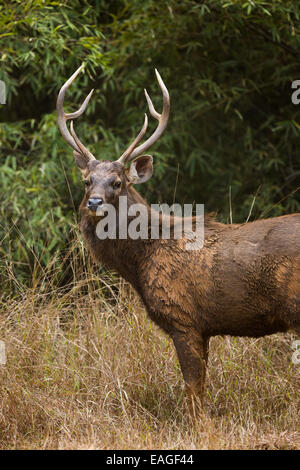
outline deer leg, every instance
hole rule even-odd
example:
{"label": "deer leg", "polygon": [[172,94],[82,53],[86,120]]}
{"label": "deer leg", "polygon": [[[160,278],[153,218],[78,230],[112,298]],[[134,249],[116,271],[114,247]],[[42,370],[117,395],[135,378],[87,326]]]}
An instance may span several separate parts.
{"label": "deer leg", "polygon": [[202,407],[203,403],[205,377],[208,355],[208,348],[209,338],[203,337],[192,329],[185,332],[177,331],[172,336],[185,382],[189,408],[192,415],[195,416],[199,400]]}

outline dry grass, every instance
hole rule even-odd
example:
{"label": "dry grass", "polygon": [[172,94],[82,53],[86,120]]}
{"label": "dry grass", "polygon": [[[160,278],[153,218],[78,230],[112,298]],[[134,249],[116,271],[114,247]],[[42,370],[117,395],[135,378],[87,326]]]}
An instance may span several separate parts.
{"label": "dry grass", "polygon": [[0,449],[206,449],[300,449],[299,391],[300,387],[300,367],[291,363],[293,335],[286,334],[259,339],[213,338],[211,343],[204,412],[196,423],[192,423],[187,413],[182,377],[172,342],[147,318],[142,306],[131,288],[122,282],[102,276],[100,281],[86,274],[80,277],[77,268],[75,284],[63,291],[39,282],[40,287],[30,290],[20,288],[20,296],[2,301],[0,320],[0,338],[6,342],[8,364],[0,366]]}

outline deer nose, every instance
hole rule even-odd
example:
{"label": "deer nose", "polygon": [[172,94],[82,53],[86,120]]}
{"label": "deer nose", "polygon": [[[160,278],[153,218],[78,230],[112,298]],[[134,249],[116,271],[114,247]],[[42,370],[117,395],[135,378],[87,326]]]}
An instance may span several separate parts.
{"label": "deer nose", "polygon": [[96,212],[98,207],[101,207],[103,205],[104,201],[102,198],[90,198],[87,203],[87,206],[89,210]]}

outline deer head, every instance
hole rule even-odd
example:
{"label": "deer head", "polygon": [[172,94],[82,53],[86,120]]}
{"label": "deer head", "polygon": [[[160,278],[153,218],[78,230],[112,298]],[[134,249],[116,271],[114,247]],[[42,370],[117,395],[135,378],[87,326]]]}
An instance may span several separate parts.
{"label": "deer head", "polygon": [[[157,70],[155,69],[156,76],[163,95],[163,110],[161,115],[155,110],[152,102],[146,90],[144,90],[150,113],[154,118],[158,120],[158,126],[152,135],[142,144],[138,146],[146,132],[148,123],[148,117],[145,113],[144,123],[140,132],[134,140],[120,157],[115,161],[101,160],[97,160],[94,156],[81,142],[75,132],[73,124],[73,120],[83,114],[93,93],[93,89],[88,95],[79,109],[75,112],[67,114],[64,111],[63,106],[66,91],[82,69],[83,65],[76,70],[76,71],[65,83],[60,90],[57,101],[58,125],[62,135],[69,145],[73,148],[75,161],[82,173],[86,188],[86,207],[90,215],[96,215],[97,209],[108,203],[116,206],[120,195],[127,195],[129,185],[142,183],[146,181],[152,176],[153,168],[153,158],[149,155],[141,155],[147,150],[160,138],[166,127],[169,115],[170,105],[169,93],[160,76]],[[71,120],[70,131],[68,129],[67,124],[67,120]],[[126,166],[131,161],[129,168]]]}

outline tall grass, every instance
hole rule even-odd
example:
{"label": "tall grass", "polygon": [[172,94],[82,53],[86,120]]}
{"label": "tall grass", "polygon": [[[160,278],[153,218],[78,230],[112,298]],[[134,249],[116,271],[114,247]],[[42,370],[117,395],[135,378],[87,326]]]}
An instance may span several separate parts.
{"label": "tall grass", "polygon": [[[66,254],[73,275],[65,286],[59,288],[55,282],[57,260],[46,270],[36,270],[31,289],[18,283],[18,294],[1,298],[0,339],[6,342],[7,364],[0,366],[0,449],[7,449],[89,449],[300,449],[300,426],[299,413],[300,367],[291,362],[293,336],[289,334],[257,339],[215,337],[211,342],[204,411],[196,422],[191,421],[187,412],[181,373],[172,343],[147,317],[143,307],[131,287],[118,278],[90,264],[78,239]],[[13,276],[13,270],[7,269],[6,276]]]}

